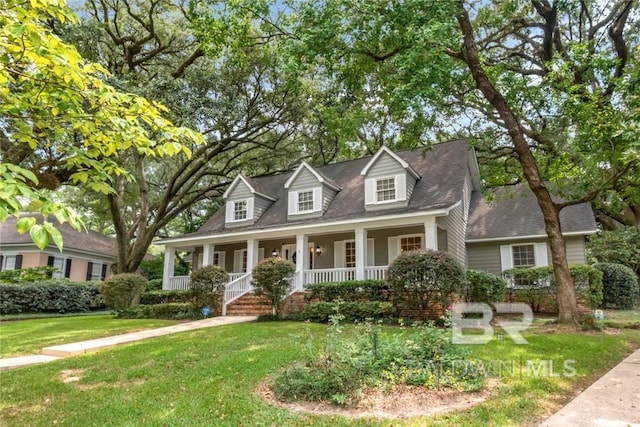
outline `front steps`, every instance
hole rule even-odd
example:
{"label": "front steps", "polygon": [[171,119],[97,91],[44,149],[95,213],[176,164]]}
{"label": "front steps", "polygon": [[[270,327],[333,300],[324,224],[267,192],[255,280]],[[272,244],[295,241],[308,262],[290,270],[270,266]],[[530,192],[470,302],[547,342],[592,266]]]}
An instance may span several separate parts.
{"label": "front steps", "polygon": [[265,314],[272,314],[272,308],[265,302],[263,298],[258,296],[251,292],[242,296],[228,305],[226,311],[226,316],[257,316]]}

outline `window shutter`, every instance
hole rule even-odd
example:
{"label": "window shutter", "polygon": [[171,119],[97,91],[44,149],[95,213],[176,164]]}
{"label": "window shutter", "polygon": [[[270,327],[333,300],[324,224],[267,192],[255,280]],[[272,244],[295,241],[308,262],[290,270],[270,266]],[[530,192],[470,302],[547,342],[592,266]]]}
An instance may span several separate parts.
{"label": "window shutter", "polygon": [[243,258],[243,250],[234,250],[234,263],[233,272],[237,273],[242,272]]}
{"label": "window shutter", "polygon": [[226,272],[226,251],[220,251],[222,252],[217,252],[218,254],[218,266],[225,270]]}
{"label": "window shutter", "polygon": [[[52,267],[54,266],[55,258],[52,256],[48,256],[47,265],[48,267]],[[50,278],[53,276],[53,272],[47,272],[47,277]]]}
{"label": "window shutter", "polygon": [[375,250],[374,239],[372,238],[368,238],[367,241],[367,266],[374,266],[375,264]]}
{"label": "window shutter", "polygon": [[72,259],[68,258],[66,261],[64,275],[65,278],[70,278],[71,269]]}
{"label": "window shutter", "polygon": [[288,194],[288,214],[290,215],[294,215],[298,213],[297,204],[298,200],[297,193],[296,191],[289,191]]}
{"label": "window shutter", "polygon": [[510,245],[501,245],[500,247],[501,265],[501,270],[504,271],[513,268],[512,257],[512,249]]}
{"label": "window shutter", "polygon": [[22,255],[16,255],[15,260],[15,265],[14,269],[17,270],[21,269],[22,267]]}
{"label": "window shutter", "polygon": [[393,261],[399,254],[399,239],[397,236],[393,236],[388,238],[388,265],[390,265]]}
{"label": "window shutter", "polygon": [[101,273],[101,278],[103,281],[106,277],[107,271],[107,264],[102,264]]}
{"label": "window shutter", "polygon": [[0,255],[0,270],[1,272],[4,268],[4,256],[2,255]]}
{"label": "window shutter", "polygon": [[407,196],[406,173],[399,174],[401,175],[396,175],[395,179],[396,195],[396,200],[401,201],[407,200]]}
{"label": "window shutter", "polygon": [[92,274],[93,264],[92,262],[88,262],[86,278],[87,281],[90,281],[92,278]]}
{"label": "window shutter", "polygon": [[264,260],[265,256],[265,248],[261,247],[258,251],[258,262]]}
{"label": "window shutter", "polygon": [[334,242],[334,268],[344,268],[344,242],[342,241],[338,241]]}
{"label": "window shutter", "polygon": [[313,212],[317,212],[322,210],[322,187],[317,187],[313,189]]}
{"label": "window shutter", "polygon": [[375,179],[371,178],[365,180],[365,204],[367,205],[374,204],[376,200],[375,199],[375,188],[376,184]]}
{"label": "window shutter", "polygon": [[232,201],[227,201],[226,204],[226,221],[227,223],[235,221],[234,220],[234,202]]}
{"label": "window shutter", "polygon": [[535,243],[535,257],[536,267],[545,266],[549,266],[548,262],[547,245],[546,243]]}
{"label": "window shutter", "polygon": [[255,198],[251,197],[246,200],[247,216],[247,220],[253,220],[254,216],[254,199]]}

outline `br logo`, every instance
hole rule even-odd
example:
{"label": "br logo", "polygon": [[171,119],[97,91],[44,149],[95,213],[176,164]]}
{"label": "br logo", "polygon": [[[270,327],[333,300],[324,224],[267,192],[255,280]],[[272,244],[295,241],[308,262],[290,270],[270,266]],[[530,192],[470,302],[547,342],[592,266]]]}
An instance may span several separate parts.
{"label": "br logo", "polygon": [[533,321],[533,313],[530,307],[523,303],[493,303],[495,313],[507,315],[494,320],[494,312],[490,305],[483,303],[456,303],[451,306],[452,344],[485,344],[493,339],[494,329],[491,322],[501,329],[517,344],[529,344],[520,333],[530,327]]}

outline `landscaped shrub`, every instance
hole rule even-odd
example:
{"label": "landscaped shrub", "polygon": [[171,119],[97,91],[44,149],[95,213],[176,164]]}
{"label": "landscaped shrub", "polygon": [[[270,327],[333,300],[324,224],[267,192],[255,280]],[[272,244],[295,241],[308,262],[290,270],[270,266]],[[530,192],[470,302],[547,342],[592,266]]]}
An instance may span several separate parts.
{"label": "landscaped shrub", "polygon": [[25,268],[26,269],[8,270],[0,271],[0,283],[32,283],[46,280],[51,277],[53,272],[57,270],[56,268],[49,266],[37,266],[39,267]]}
{"label": "landscaped shrub", "polygon": [[[557,305],[555,279],[552,266],[539,267],[521,268],[508,270],[504,273],[512,285],[508,291],[517,295],[519,300],[529,304],[536,313],[545,307],[554,311],[557,310]],[[602,300],[602,274],[596,269],[591,266],[582,264],[569,265],[569,267],[574,283],[577,298],[591,308],[597,308]]]}
{"label": "landscaped shrub", "polygon": [[0,314],[37,313],[59,313],[80,312],[103,309],[105,308],[105,303],[99,292],[98,284],[94,282],[73,283],[65,279],[50,279],[50,280],[26,284],[0,284]]}
{"label": "landscaped shrub", "polygon": [[395,259],[389,268],[387,281],[393,294],[393,302],[399,311],[404,308],[419,310],[419,317],[427,316],[429,309],[435,306],[448,307],[453,301],[455,295],[461,293],[465,280],[464,268],[450,255],[443,252],[426,250],[405,251]]}
{"label": "landscaped shrub", "polygon": [[640,231],[634,227],[625,227],[621,229],[613,231],[601,231],[589,238],[587,248],[591,256],[598,262],[623,264],[630,268],[640,277]]}
{"label": "landscaped shrub", "polygon": [[342,405],[356,403],[359,390],[366,385],[391,386],[397,384],[419,385],[429,388],[451,387],[468,391],[480,389],[485,384],[480,370],[476,369],[466,358],[468,349],[452,344],[450,329],[437,329],[430,325],[415,326],[393,335],[382,335],[380,327],[367,323],[358,325],[352,330],[343,330],[341,324],[342,316],[334,316],[323,349],[318,353],[311,345],[307,346],[308,352],[305,360],[286,368],[275,379],[272,387],[277,399],[292,401],[300,400],[327,401]]}
{"label": "landscaped shrub", "polygon": [[169,303],[167,304],[139,305],[123,309],[115,312],[115,316],[119,318],[140,318],[163,319],[173,319],[177,320],[188,319],[198,319],[203,317],[199,305],[192,303]]}
{"label": "landscaped shrub", "polygon": [[146,278],[138,274],[128,273],[124,273],[115,275],[100,283],[99,289],[105,300],[107,307],[115,309],[123,309],[138,304],[140,300],[140,295],[147,281]]}
{"label": "landscaped shrub", "polygon": [[465,302],[480,302],[490,304],[496,302],[502,302],[505,296],[506,282],[503,278],[483,271],[473,270],[466,270]]}
{"label": "landscaped shrub", "polygon": [[190,290],[153,290],[151,291],[146,291],[141,294],[140,303],[144,305],[162,304],[171,303],[180,303],[195,302],[194,296]]}
{"label": "landscaped shrub", "polygon": [[163,282],[162,278],[158,278],[160,279],[149,279],[145,287],[145,291],[157,291],[162,290],[162,282]]}
{"label": "landscaped shrub", "polygon": [[291,291],[292,287],[291,279],[293,278],[295,271],[295,265],[284,259],[275,257],[271,257],[260,262],[252,271],[252,283],[255,289],[256,295],[262,296],[266,299],[273,309],[274,314],[278,315],[284,301]]}
{"label": "landscaped shrub", "polygon": [[367,302],[359,302],[352,301],[348,302],[318,302],[305,304],[301,312],[296,316],[297,320],[307,320],[325,323],[329,321],[331,317],[339,313],[347,321],[362,321],[368,319],[376,320],[392,318],[395,314],[395,309],[390,302],[377,301]]}
{"label": "landscaped shrub", "polygon": [[638,302],[638,296],[639,290],[638,283],[638,279],[634,272],[628,267],[621,264],[607,263],[598,263],[593,266],[603,273],[602,281],[603,285],[603,297],[602,306],[623,309],[631,309],[635,308]]}
{"label": "landscaped shrub", "polygon": [[381,280],[361,280],[357,281],[332,282],[317,283],[305,286],[309,293],[305,297],[305,301],[324,301],[328,302],[335,301],[390,301],[389,285],[385,282]]}
{"label": "landscaped shrub", "polygon": [[227,272],[218,266],[210,265],[199,269],[193,272],[190,277],[190,290],[196,301],[201,306],[210,306],[212,313],[218,313],[220,297],[223,293],[229,276]]}

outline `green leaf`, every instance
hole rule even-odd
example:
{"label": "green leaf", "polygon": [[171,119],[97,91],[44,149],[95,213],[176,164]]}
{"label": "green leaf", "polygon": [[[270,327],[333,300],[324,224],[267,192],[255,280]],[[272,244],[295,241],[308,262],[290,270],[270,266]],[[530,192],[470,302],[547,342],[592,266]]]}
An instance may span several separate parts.
{"label": "green leaf", "polygon": [[19,233],[23,234],[30,230],[36,223],[36,218],[32,217],[25,217],[19,219],[16,224],[16,228]]}
{"label": "green leaf", "polygon": [[53,224],[49,222],[45,222],[44,224],[44,228],[58,248],[60,252],[62,252],[63,246],[63,238],[61,233]]}
{"label": "green leaf", "polygon": [[30,228],[30,235],[32,240],[39,249],[43,250],[48,246],[49,242],[49,234],[42,225],[37,224]]}

